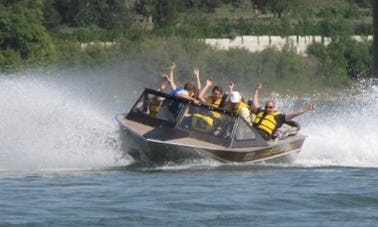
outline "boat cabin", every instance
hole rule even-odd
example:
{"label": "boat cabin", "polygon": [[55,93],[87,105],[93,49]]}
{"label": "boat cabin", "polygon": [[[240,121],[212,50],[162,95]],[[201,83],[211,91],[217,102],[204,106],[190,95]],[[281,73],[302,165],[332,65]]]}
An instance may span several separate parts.
{"label": "boat cabin", "polygon": [[[199,105],[195,105],[187,100],[171,96],[165,93],[146,88],[142,94],[138,99],[126,117],[129,120],[133,121],[159,129],[159,133],[163,132],[167,132],[167,137],[189,137],[230,148],[256,147],[259,146],[268,146],[268,144],[247,121],[238,115],[226,110],[203,104]],[[165,135],[158,136],[163,140]],[[142,136],[148,138],[148,133]]]}

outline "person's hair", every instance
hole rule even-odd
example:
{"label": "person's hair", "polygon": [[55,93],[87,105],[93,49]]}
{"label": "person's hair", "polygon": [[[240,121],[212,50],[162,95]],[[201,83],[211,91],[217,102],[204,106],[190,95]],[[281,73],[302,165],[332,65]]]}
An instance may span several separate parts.
{"label": "person's hair", "polygon": [[188,91],[191,91],[195,89],[195,85],[190,82],[188,82],[184,84],[184,89]]}
{"label": "person's hair", "polygon": [[223,94],[223,89],[219,86],[214,86],[212,90],[212,94],[213,93],[216,91],[218,91]]}
{"label": "person's hair", "polygon": [[[197,90],[195,85],[193,83],[189,82],[188,82],[184,84],[184,89],[189,92],[189,94],[189,95],[193,97],[197,97],[198,93],[197,95]],[[190,95],[192,92],[193,94],[194,95]]]}
{"label": "person's hair", "polygon": [[269,99],[269,101],[268,99],[265,103],[265,105],[266,107],[268,103],[272,103],[274,107],[275,105],[275,104],[274,100]]}

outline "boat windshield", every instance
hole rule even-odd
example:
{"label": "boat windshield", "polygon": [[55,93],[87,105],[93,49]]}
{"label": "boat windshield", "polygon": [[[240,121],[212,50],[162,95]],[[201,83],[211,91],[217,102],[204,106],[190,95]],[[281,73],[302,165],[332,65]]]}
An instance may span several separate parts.
{"label": "boat windshield", "polygon": [[237,115],[225,110],[203,104],[199,105],[195,105],[186,100],[170,96],[170,95],[150,89],[146,89],[139,98],[128,114],[127,118],[141,123],[155,127],[160,126],[165,126],[182,130],[186,132],[190,136],[202,140],[220,144],[228,145],[232,144],[232,147],[242,147],[249,146],[266,145],[266,143],[246,121]]}
{"label": "boat windshield", "polygon": [[128,119],[132,119],[136,121],[142,122],[149,125],[164,124],[169,124],[173,126],[176,124],[184,108],[187,103],[180,99],[176,98],[164,93],[149,89],[145,89],[143,93],[139,98],[132,108],[127,117]]}
{"label": "boat windshield", "polygon": [[231,115],[214,108],[210,106],[198,106],[192,105],[187,107],[182,115],[182,118],[179,119],[178,125],[183,128],[190,129],[190,130],[218,137],[222,137],[228,139],[232,138],[232,134],[237,118],[233,115]]}

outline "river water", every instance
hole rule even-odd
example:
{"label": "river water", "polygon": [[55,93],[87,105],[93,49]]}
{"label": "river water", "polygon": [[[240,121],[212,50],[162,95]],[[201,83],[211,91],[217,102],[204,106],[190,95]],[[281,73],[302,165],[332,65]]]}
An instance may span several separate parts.
{"label": "river water", "polygon": [[325,99],[313,96],[303,99],[272,93],[271,97],[278,100],[278,106],[285,111],[290,111],[313,99],[318,103],[317,111],[297,118],[302,126],[302,133],[308,136],[296,161],[291,165],[225,165],[214,161],[192,162],[179,165],[171,164],[163,166],[147,167],[135,166],[132,159],[122,152],[114,115],[128,110],[144,86],[143,79],[136,80],[127,75],[115,73],[111,78],[90,73],[33,73],[17,75],[1,75],[0,80],[0,226],[17,225],[42,226],[240,226],[374,226],[378,221],[378,133],[376,129],[378,122],[378,87],[362,84],[356,91],[341,92]]}

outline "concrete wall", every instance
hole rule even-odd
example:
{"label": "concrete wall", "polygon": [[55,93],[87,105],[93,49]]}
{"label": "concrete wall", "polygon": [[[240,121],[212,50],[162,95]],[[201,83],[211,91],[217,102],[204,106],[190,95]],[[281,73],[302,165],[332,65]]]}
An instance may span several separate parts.
{"label": "concrete wall", "polygon": [[[305,55],[308,45],[315,43],[322,43],[327,46],[331,41],[330,37],[312,36],[290,36],[286,37],[276,36],[239,36],[233,39],[205,39],[205,43],[219,49],[227,50],[231,48],[243,48],[252,52],[259,52],[267,48],[274,48],[278,50],[282,50],[284,48],[288,48],[298,53],[298,54]],[[105,48],[113,46],[117,44],[116,42],[92,42],[88,43],[80,43],[81,49],[83,50],[92,45],[99,45]],[[373,36],[371,35],[369,36],[352,36],[353,39],[360,42],[371,41],[373,40]]]}
{"label": "concrete wall", "polygon": [[[239,36],[234,39],[205,39],[205,43],[209,45],[213,46],[217,48],[227,50],[231,48],[243,48],[248,50],[252,52],[258,52],[263,50],[267,48],[274,48],[278,50],[282,50],[284,48],[288,48],[293,50],[299,54],[305,55],[308,45],[315,43],[322,43],[327,46],[331,41],[330,37],[312,36],[290,36],[286,37],[276,36]],[[358,41],[364,41],[373,40],[373,36],[353,36],[352,38]]]}

